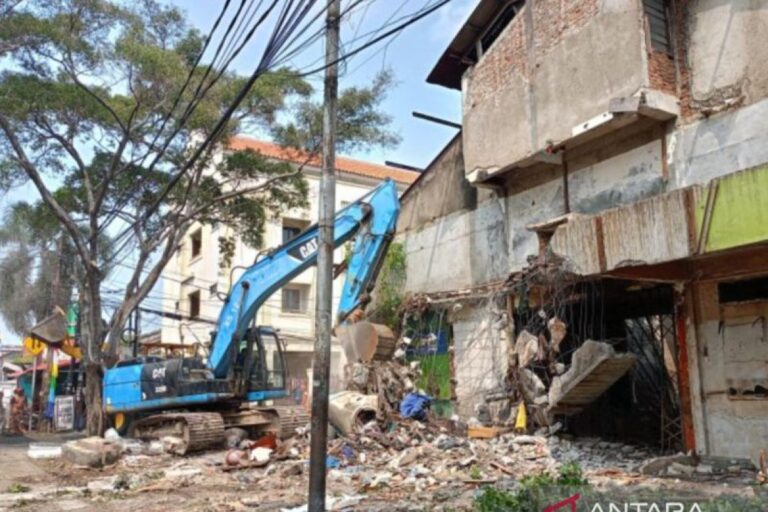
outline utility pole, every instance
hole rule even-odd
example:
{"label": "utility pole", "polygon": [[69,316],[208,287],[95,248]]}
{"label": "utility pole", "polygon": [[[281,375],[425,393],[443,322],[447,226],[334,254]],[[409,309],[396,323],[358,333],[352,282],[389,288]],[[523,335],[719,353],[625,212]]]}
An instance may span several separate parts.
{"label": "utility pole", "polygon": [[335,190],[335,168],[336,114],[338,87],[339,34],[340,0],[327,0],[325,57],[326,63],[324,90],[323,135],[322,147],[323,160],[319,199],[317,285],[315,320],[315,337],[313,365],[309,491],[308,512],[325,512],[329,382],[331,351],[333,263],[334,244]]}

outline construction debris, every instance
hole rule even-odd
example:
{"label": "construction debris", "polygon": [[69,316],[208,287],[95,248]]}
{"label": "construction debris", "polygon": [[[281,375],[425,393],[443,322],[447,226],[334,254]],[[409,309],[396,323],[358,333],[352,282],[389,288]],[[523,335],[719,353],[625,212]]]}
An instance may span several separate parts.
{"label": "construction debris", "polygon": [[554,377],[548,396],[550,411],[562,414],[575,414],[594,401],[629,370],[636,360],[636,356],[632,354],[617,354],[610,344],[588,340],[573,354],[571,366],[564,374]]}
{"label": "construction debris", "polygon": [[515,353],[517,357],[518,364],[520,368],[526,368],[536,356],[539,350],[539,341],[538,337],[533,335],[527,331],[523,330],[518,337],[515,344]]}
{"label": "construction debris", "polygon": [[89,437],[82,439],[76,440],[65,443],[62,448],[62,454],[65,460],[75,465],[96,468],[115,463],[119,459],[122,452],[122,445],[118,442],[105,439],[98,437]]}
{"label": "construction debris", "polygon": [[332,395],[329,399],[329,420],[336,429],[343,434],[347,435],[360,428],[370,421],[375,419],[378,408],[378,402],[377,395],[367,395],[354,391],[344,391]]}

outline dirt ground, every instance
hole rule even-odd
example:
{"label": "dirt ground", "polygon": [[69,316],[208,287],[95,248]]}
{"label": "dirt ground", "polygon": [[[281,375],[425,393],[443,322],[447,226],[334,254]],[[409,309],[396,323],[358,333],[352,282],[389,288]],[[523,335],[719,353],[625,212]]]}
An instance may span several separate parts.
{"label": "dirt ground", "polygon": [[[723,496],[742,498],[754,503],[767,493],[755,485],[755,471],[737,470],[709,474],[709,470],[675,476],[656,477],[640,473],[629,449],[598,441],[571,442],[527,436],[488,440],[463,440],[441,436],[431,441],[403,449],[366,449],[356,440],[337,440],[335,446],[346,446],[355,452],[352,459],[329,471],[327,501],[330,510],[473,510],[475,498],[487,484],[500,488],[513,488],[520,479],[537,471],[558,467],[558,456],[571,454],[579,458],[592,488],[629,498],[647,493],[660,496],[706,501]],[[187,512],[253,511],[280,510],[299,511],[306,502],[308,475],[305,446],[294,449],[292,458],[271,461],[266,467],[228,467],[224,462],[227,451],[223,450],[181,457],[165,454],[125,453],[117,463],[101,469],[75,467],[62,459],[32,460],[26,455],[30,439],[5,437],[0,442],[0,510],[56,512],[60,511],[143,512],[183,510]],[[628,457],[605,458],[613,452],[625,452]]]}

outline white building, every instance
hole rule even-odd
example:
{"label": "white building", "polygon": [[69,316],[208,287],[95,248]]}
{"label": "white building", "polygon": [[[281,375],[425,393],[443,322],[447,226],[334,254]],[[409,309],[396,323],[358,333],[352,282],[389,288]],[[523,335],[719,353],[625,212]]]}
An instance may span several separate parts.
{"label": "white building", "polygon": [[[163,319],[161,334],[163,344],[209,344],[214,326],[208,321],[217,319],[223,303],[221,299],[246,268],[254,263],[258,251],[237,240],[232,264],[226,268],[220,266],[219,237],[230,235],[228,228],[197,225],[191,229],[163,273],[163,311],[192,318],[188,320]],[[310,268],[270,297],[257,313],[257,324],[277,328],[286,347],[286,361],[291,379],[305,380],[311,366],[314,329],[315,269]],[[414,172],[337,156],[336,193],[336,210],[356,200],[387,178],[394,179],[402,191],[419,176]],[[286,211],[281,218],[268,221],[264,236],[264,249],[280,246],[317,221],[320,175],[318,165],[306,165],[303,172],[309,184],[308,209]],[[237,135],[229,144],[232,149],[252,149],[269,158],[292,162],[303,161],[304,157],[275,144]],[[336,310],[344,281],[342,275],[333,283],[334,310]],[[338,368],[341,352],[339,346],[333,346],[334,367]],[[336,252],[337,263],[343,260],[343,248]],[[292,388],[298,383],[293,382],[288,385]]]}

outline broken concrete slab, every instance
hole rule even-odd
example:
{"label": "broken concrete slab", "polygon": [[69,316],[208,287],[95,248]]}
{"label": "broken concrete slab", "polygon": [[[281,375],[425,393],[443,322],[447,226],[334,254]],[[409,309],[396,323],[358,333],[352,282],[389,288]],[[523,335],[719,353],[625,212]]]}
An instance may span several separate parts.
{"label": "broken concrete slab", "polygon": [[617,353],[610,344],[589,340],[573,353],[571,367],[563,374],[554,378],[549,391],[550,413],[570,415],[578,412],[601,396],[607,390],[633,366],[636,360],[636,356],[628,353]]}
{"label": "broken concrete slab", "polygon": [[533,403],[538,397],[546,395],[546,387],[539,377],[532,371],[524,368],[519,373],[519,377],[522,388],[522,392],[527,403]]}
{"label": "broken concrete slab", "polygon": [[348,361],[352,363],[357,362],[369,362],[373,360],[390,360],[396,348],[396,337],[390,328],[384,325],[372,323],[367,321],[361,321],[354,323],[346,323],[335,327],[335,333],[340,341]]}
{"label": "broken concrete slab", "polygon": [[663,475],[672,464],[690,466],[692,469],[696,464],[696,459],[692,456],[678,454],[678,455],[659,457],[648,460],[640,466],[640,473],[648,475]]}
{"label": "broken concrete slab", "polygon": [[119,459],[122,452],[122,447],[120,443],[103,439],[99,437],[90,437],[65,443],[62,447],[62,454],[65,459],[71,463],[76,465],[96,468],[115,463]]}

